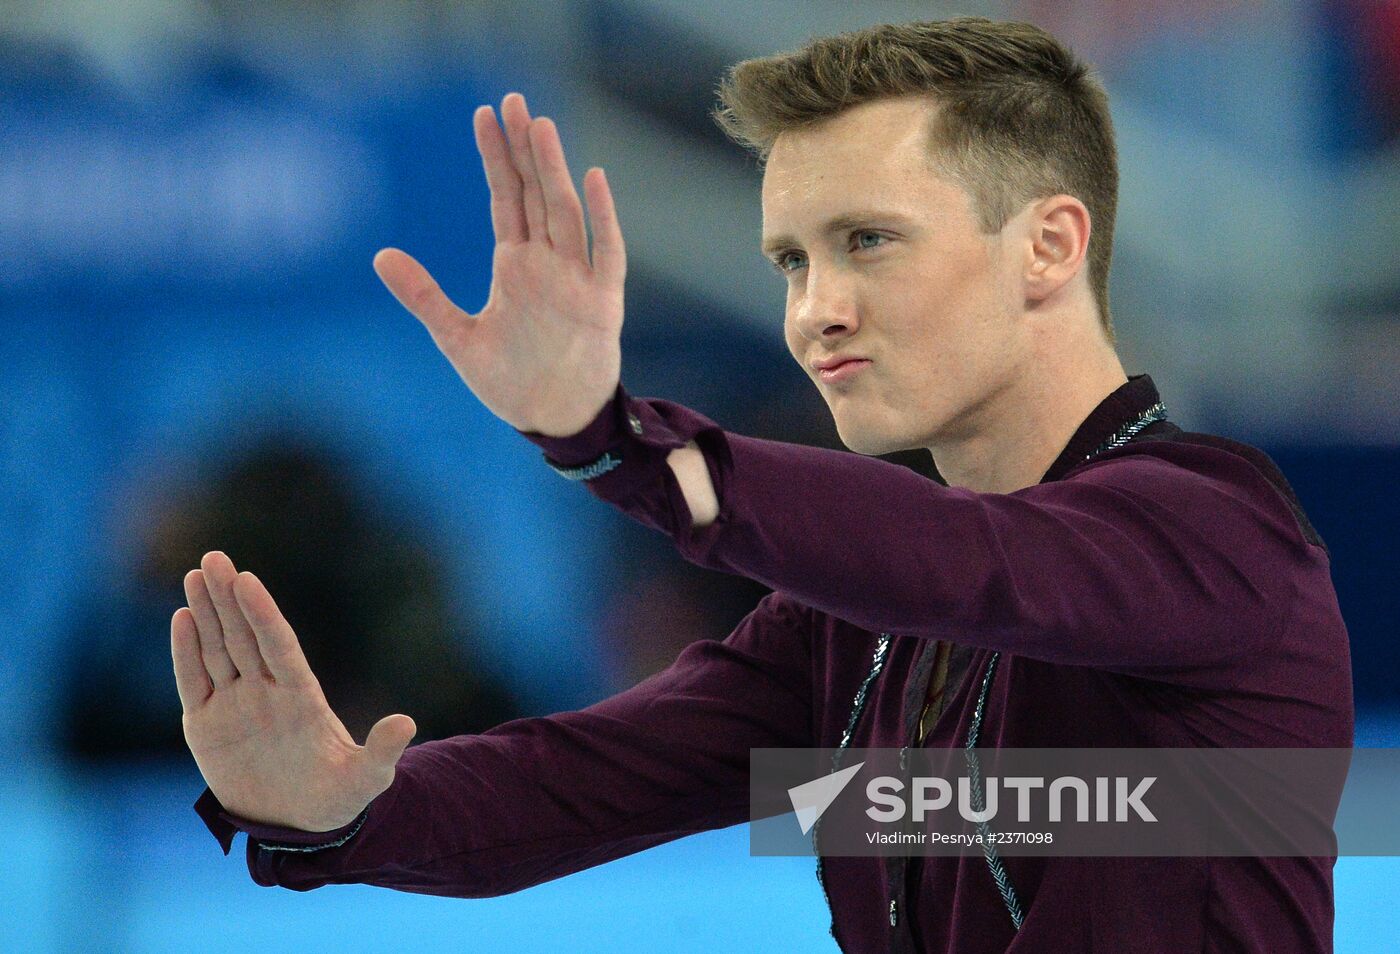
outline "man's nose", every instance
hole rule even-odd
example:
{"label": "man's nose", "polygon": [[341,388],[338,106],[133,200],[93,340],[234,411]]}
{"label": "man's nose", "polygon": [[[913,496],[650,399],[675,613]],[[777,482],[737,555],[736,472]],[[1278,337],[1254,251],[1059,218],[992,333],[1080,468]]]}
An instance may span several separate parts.
{"label": "man's nose", "polygon": [[796,303],[795,325],[800,334],[809,340],[815,341],[854,333],[859,328],[854,292],[848,279],[833,271],[819,272],[809,265],[807,278],[801,299]]}

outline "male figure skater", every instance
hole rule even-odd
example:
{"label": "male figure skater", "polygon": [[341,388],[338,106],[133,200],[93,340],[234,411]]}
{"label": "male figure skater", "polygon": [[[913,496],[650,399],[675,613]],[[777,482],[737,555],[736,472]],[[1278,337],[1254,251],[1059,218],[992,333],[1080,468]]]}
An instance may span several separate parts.
{"label": "male figure skater", "polygon": [[[373,263],[487,408],[542,448],[550,467],[672,539],[687,560],[750,577],[774,588],[726,639],[693,643],[665,670],[594,706],[410,747],[412,719],[388,714],[358,746],[328,707],[288,625],[262,583],[215,551],[184,579],[189,604],[172,618],[172,650],[188,743],[209,786],[196,807],[225,849],[242,829],[253,879],[298,890],[351,881],[456,897],[507,893],[701,830],[747,821],[750,748],[958,746],[1045,747],[1348,747],[1354,727],[1348,649],[1323,546],[1273,462],[1252,447],[1175,427],[1147,374],[1127,376],[1115,352],[1107,289],[1118,172],[1107,98],[1092,74],[1054,39],[1030,25],[969,19],[881,27],[817,40],[796,52],[738,64],[721,87],[720,123],[763,158],[763,248],[788,285],[785,341],[830,408],[849,454],[743,437],[676,403],[632,396],[620,384],[625,249],[603,170],[583,177],[593,248],[553,122],[530,116],[519,94],[474,113],[497,241],[490,298],[479,315],[463,313],[408,254],[384,249]],[[819,861],[836,940],[847,951],[1330,951],[1331,860],[1323,858],[828,857]],[[947,486],[870,456],[915,446],[929,449]]]}

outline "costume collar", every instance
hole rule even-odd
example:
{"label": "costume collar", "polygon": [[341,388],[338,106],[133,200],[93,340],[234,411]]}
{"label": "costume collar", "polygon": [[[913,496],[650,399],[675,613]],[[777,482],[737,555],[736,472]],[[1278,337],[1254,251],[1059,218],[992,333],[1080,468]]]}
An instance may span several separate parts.
{"label": "costume collar", "polygon": [[1042,478],[1040,484],[1058,480],[1067,472],[1084,461],[1085,457],[1109,439],[1121,428],[1132,423],[1160,402],[1160,396],[1150,376],[1146,373],[1129,376],[1126,382],[1104,398],[1086,418]]}

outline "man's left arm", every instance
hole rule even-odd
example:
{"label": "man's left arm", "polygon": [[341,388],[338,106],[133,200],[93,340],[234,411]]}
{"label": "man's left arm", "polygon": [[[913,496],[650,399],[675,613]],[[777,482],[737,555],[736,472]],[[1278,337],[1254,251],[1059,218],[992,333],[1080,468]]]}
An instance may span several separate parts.
{"label": "man's left arm", "polygon": [[[897,465],[871,457],[732,434],[691,409],[667,401],[632,397],[622,388],[584,431],[565,439],[526,434],[566,476],[584,476],[592,493],[673,539],[682,556],[700,565],[748,577],[791,594],[802,603],[871,631],[949,639],[1056,662],[1142,672],[1211,665],[1248,649],[1241,644],[1284,613],[1295,583],[1281,561],[1307,559],[1307,548],[1285,504],[1248,463],[1216,449],[1193,448],[1229,478],[1215,479],[1153,455],[1119,453],[1069,478],[1002,495],[945,487]],[[708,501],[692,468],[703,462],[712,492]],[[570,470],[604,458],[607,472]],[[686,447],[698,448],[703,458],[686,460]],[[1238,624],[1252,618],[1248,633]]]}

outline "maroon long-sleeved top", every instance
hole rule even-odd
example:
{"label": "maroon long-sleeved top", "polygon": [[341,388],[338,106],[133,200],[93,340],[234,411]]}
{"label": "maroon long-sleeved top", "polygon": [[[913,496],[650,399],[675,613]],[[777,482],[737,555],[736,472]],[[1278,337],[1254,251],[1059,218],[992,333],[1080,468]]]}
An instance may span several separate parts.
{"label": "maroon long-sleeved top", "polygon": [[[955,644],[943,706],[923,745],[962,745],[988,658],[1000,652],[981,731],[981,745],[1009,747],[1350,747],[1354,728],[1348,642],[1332,584],[1327,551],[1276,466],[1257,448],[1158,421],[1122,447],[1083,459],[1160,399],[1149,376],[1136,374],[1097,405],[1038,484],[1006,495],[951,488],[879,459],[736,435],[672,401],[631,397],[622,387],[589,427],[568,439],[528,435],[558,466],[584,465],[610,450],[623,462],[587,484],[594,494],[673,539],[682,555],[699,565],[744,575],[774,588],[726,639],[692,643],[669,667],[627,690],[582,710],[511,721],[488,731],[408,747],[391,786],[352,823],[332,833],[310,833],[252,823],[228,814],[207,788],[195,806],[227,854],[236,830],[248,831],[247,863],[256,883],[306,890],[330,883],[367,883],[427,894],[477,898],[511,892],[683,836],[748,821],[750,748],[837,747],[881,632],[892,638],[850,745],[856,748],[913,746],[939,640]],[[1332,861],[1327,858],[1003,858],[1025,913],[1017,933],[982,857],[959,857],[829,857],[823,863],[835,938],[846,951],[1031,952],[1312,952],[1332,950]],[[717,521],[697,530],[665,455],[692,439],[703,449],[721,507]]]}

